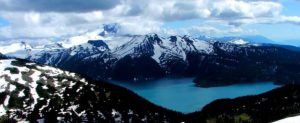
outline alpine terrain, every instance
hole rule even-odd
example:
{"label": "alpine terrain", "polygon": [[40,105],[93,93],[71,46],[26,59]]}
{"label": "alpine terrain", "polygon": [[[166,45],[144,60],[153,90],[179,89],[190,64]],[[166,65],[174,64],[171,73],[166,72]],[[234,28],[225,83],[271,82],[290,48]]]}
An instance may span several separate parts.
{"label": "alpine terrain", "polygon": [[240,83],[250,82],[273,81],[278,84],[284,84],[297,83],[299,79],[296,75],[298,74],[300,52],[294,48],[281,45],[276,45],[261,43],[257,43],[252,40],[257,38],[249,38],[249,41],[245,40],[248,38],[230,38],[225,41],[224,40],[196,38],[188,36],[176,36],[162,37],[157,34],[137,35],[123,35],[117,33],[118,26],[110,24],[109,28],[105,26],[102,32],[97,33],[93,32],[94,37],[98,37],[98,39],[88,40],[84,43],[67,48],[56,49],[52,50],[45,50],[29,55],[26,59],[40,63],[46,64],[86,75],[94,79],[103,80],[141,81],[157,79],[164,77],[193,77],[196,84],[203,87],[218,86]]}

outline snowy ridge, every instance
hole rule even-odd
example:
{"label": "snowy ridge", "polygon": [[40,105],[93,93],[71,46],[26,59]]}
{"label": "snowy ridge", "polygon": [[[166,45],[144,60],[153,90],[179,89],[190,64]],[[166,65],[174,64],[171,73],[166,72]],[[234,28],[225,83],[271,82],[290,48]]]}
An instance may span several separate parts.
{"label": "snowy ridge", "polygon": [[185,60],[186,58],[186,53],[191,52],[197,52],[202,53],[209,54],[213,52],[213,47],[209,42],[193,39],[191,37],[183,36],[185,37],[176,36],[172,36],[168,38],[159,37],[157,34],[150,34],[148,35],[138,36],[134,36],[131,40],[121,46],[120,46],[113,50],[113,54],[117,56],[115,57],[121,58],[127,55],[129,55],[150,54],[154,60],[155,59],[159,64],[160,62],[160,58],[163,54],[175,56],[179,57]]}
{"label": "snowy ridge", "polygon": [[[178,36],[172,36],[168,38],[159,37],[157,34],[150,34],[148,35],[121,36],[105,38],[108,40],[98,40],[92,41],[96,43],[99,42],[104,46],[99,47],[91,45],[90,40],[85,43],[71,47],[67,49],[63,50],[57,50],[55,49],[51,51],[48,50],[35,53],[29,56],[29,59],[34,61],[42,56],[46,53],[51,54],[49,60],[56,59],[57,55],[62,54],[69,54],[73,56],[81,54],[81,56],[86,55],[83,57],[89,57],[93,56],[93,58],[96,56],[101,56],[102,52],[106,51],[111,53],[116,58],[120,59],[128,55],[135,57],[141,55],[149,55],[159,63],[160,63],[160,58],[162,55],[167,56],[175,56],[180,58],[184,60],[186,59],[186,54],[190,52],[197,52],[207,54],[213,53],[213,46],[208,42],[195,39],[185,36],[184,37]],[[49,63],[51,62],[46,62]]]}
{"label": "snowy ridge", "polygon": [[[61,39],[32,39],[28,40],[22,39],[17,39],[6,41],[4,42],[10,42],[8,43],[1,44],[0,48],[0,52],[6,55],[15,57],[20,58],[25,58],[34,54],[38,52],[42,52],[45,50],[50,51],[48,50],[66,49],[80,45],[87,43],[88,43],[89,40],[110,40],[112,36],[113,37],[117,36],[118,28],[119,28],[118,24],[115,24],[115,28],[113,25],[107,24],[109,25],[104,25],[103,28],[97,29],[90,31],[85,32],[77,35],[67,36]],[[105,36],[101,36],[100,33],[102,33],[105,32],[106,34]]]}
{"label": "snowy ridge", "polygon": [[237,39],[239,40],[232,40],[228,42],[239,45],[244,45],[250,43],[242,39]]}

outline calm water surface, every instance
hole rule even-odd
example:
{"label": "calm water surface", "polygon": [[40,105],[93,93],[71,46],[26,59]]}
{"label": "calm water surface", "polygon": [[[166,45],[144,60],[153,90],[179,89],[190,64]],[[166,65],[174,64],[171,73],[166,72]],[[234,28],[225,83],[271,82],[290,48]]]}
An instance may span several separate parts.
{"label": "calm water surface", "polygon": [[138,83],[130,84],[123,82],[115,81],[111,83],[113,83],[122,86],[131,90],[155,104],[162,106],[169,109],[185,113],[188,113],[200,110],[206,105],[211,102],[217,99],[230,98],[234,98],[242,96],[259,94],[270,90],[279,87],[278,85],[274,85],[272,82],[268,82],[252,84],[242,84],[234,85],[219,87],[203,88],[199,87],[195,87],[193,81],[192,83],[193,78],[184,78],[182,79],[164,79],[148,82],[141,84]]}

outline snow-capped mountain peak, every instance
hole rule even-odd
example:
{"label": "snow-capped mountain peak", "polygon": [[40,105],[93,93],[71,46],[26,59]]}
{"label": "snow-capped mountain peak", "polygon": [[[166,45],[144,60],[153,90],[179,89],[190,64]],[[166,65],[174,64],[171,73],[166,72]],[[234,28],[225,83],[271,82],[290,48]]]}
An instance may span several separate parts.
{"label": "snow-capped mountain peak", "polygon": [[109,50],[109,49],[108,45],[104,42],[102,41],[104,40],[89,40],[88,42],[77,46],[72,47],[68,50],[66,51],[69,51],[71,56],[73,56],[77,54],[83,54],[88,55],[95,54]]}
{"label": "snow-capped mountain peak", "polygon": [[230,43],[240,45],[244,45],[250,43],[242,39],[236,39],[238,40],[233,40],[229,41]]}

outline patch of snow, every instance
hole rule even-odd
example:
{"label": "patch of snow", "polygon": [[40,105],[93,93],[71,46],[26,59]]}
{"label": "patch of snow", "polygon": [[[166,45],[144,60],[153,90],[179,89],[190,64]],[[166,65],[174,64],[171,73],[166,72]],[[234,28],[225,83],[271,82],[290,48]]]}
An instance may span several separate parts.
{"label": "patch of snow", "polygon": [[111,37],[105,38],[107,39],[103,41],[108,45],[109,49],[114,49],[123,45],[131,40],[133,38],[130,36],[119,36],[115,37]]}
{"label": "patch of snow", "polygon": [[4,102],[4,106],[8,106],[9,101],[10,97],[10,95],[7,95],[5,101]]}
{"label": "patch of snow", "polygon": [[228,41],[233,44],[242,45],[248,44],[248,42],[241,39],[237,39],[239,40],[236,40]]}
{"label": "patch of snow", "polygon": [[200,40],[195,40],[193,43],[197,50],[200,51],[204,51],[205,53],[209,53],[208,54],[213,52],[213,46],[208,42]]}
{"label": "patch of snow", "polygon": [[16,88],[16,86],[11,84],[9,86],[9,91],[11,92],[15,90]]}
{"label": "patch of snow", "polygon": [[118,123],[122,122],[122,115],[114,109],[112,109],[112,116],[113,116],[116,123]]}
{"label": "patch of snow", "polygon": [[299,123],[300,121],[300,116],[294,116],[296,117],[292,117],[286,118],[278,121],[272,122],[275,123]]}
{"label": "patch of snow", "polygon": [[0,116],[2,116],[6,114],[6,110],[3,105],[2,103],[0,106]]}
{"label": "patch of snow", "polygon": [[41,87],[43,88],[41,89],[45,89],[45,90],[49,88],[45,85]]}
{"label": "patch of snow", "polygon": [[34,109],[34,107],[37,103],[37,99],[39,98],[38,94],[36,90],[37,86],[37,81],[39,80],[41,73],[40,71],[34,70],[34,72],[31,76],[31,77],[33,81],[34,82],[29,83],[31,96],[33,97],[33,100],[34,102],[31,106],[32,109]]}
{"label": "patch of snow", "polygon": [[80,87],[76,90],[77,94],[81,89],[82,91],[82,86]]}
{"label": "patch of snow", "polygon": [[23,90],[19,92],[18,97],[24,97],[25,96],[24,92],[24,88]]}
{"label": "patch of snow", "polygon": [[114,49],[113,50],[113,54],[117,55],[116,56],[116,57],[121,58],[129,54],[132,54],[134,52],[134,48],[135,48],[141,45],[144,40],[146,36],[135,36],[131,38],[131,40],[126,43],[125,44]]}
{"label": "patch of snow", "polygon": [[162,55],[163,49],[158,45],[160,44],[155,43],[154,45],[153,43],[154,49],[154,55],[151,57],[158,63],[160,63],[159,57]]}
{"label": "patch of snow", "polygon": [[30,66],[32,65],[35,65],[35,63],[27,63],[25,64]]}

